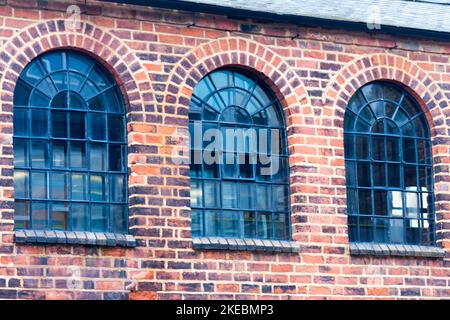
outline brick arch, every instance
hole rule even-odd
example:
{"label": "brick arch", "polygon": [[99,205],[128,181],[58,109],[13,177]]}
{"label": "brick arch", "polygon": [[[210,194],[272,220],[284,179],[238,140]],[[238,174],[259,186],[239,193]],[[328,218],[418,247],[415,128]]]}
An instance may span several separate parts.
{"label": "brick arch", "polygon": [[186,115],[192,93],[197,83],[207,74],[221,67],[232,66],[251,70],[269,86],[281,102],[285,115],[287,127],[298,124],[298,120],[291,117],[310,112],[310,100],[302,81],[290,67],[277,53],[266,46],[249,39],[233,37],[214,40],[197,47],[186,55],[173,69],[169,77],[168,86],[169,93],[166,97],[165,104],[175,105],[179,108],[185,109],[185,112],[178,112]]}
{"label": "brick arch", "polygon": [[49,20],[26,28],[10,39],[3,47],[0,52],[1,59],[0,66],[0,87],[2,91],[0,101],[1,105],[12,105],[15,84],[20,74],[29,62],[41,54],[56,49],[71,49],[83,52],[91,56],[103,64],[112,74],[119,85],[125,99],[126,108],[128,112],[143,112],[145,103],[153,103],[154,99],[151,84],[145,69],[139,60],[123,42],[112,34],[86,22],[80,22],[80,28],[73,30],[66,30],[64,20]]}
{"label": "brick arch", "polygon": [[[445,234],[445,223],[450,220],[450,214],[448,210],[450,202],[446,193],[450,186],[450,168],[448,161],[450,154],[448,147],[450,141],[447,130],[447,123],[450,106],[445,94],[439,86],[426,71],[412,61],[400,56],[389,54],[372,54],[353,61],[346,65],[333,79],[327,86],[323,100],[324,107],[322,114],[332,118],[331,126],[339,131],[339,136],[342,141],[339,150],[334,154],[344,166],[343,133],[343,127],[345,110],[350,99],[359,88],[372,81],[378,80],[391,81],[403,87],[416,99],[423,111],[430,127],[432,146],[434,170],[435,196],[435,206],[437,242],[445,248],[449,247],[450,241]],[[341,180],[342,186],[346,186],[344,170],[341,170]]]}

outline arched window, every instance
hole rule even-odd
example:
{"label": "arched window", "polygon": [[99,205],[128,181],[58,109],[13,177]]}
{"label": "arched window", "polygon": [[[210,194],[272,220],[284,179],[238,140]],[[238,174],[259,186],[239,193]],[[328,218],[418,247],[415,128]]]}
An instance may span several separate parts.
{"label": "arched window", "polygon": [[123,98],[114,79],[104,67],[86,55],[73,51],[65,50],[46,53],[33,60],[21,74],[14,91],[14,179],[15,201],[15,229],[109,232],[118,233],[127,233],[127,153],[125,113]]}
{"label": "arched window", "polygon": [[359,89],[351,99],[347,108],[344,121],[347,194],[347,204],[350,242],[396,243],[430,245],[434,244],[433,174],[430,135],[426,119],[415,99],[399,86],[386,82],[372,82]]}
{"label": "arched window", "polygon": [[191,100],[189,113],[191,137],[191,165],[190,169],[191,185],[192,233],[194,237],[224,237],[266,239],[290,239],[289,173],[285,127],[281,106],[275,96],[257,79],[248,74],[231,69],[221,69],[207,75],[196,87]]}

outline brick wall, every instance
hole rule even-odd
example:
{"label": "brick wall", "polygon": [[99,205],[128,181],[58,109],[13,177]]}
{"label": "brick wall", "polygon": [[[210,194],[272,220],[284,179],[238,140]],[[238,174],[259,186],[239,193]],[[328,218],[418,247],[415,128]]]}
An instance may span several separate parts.
{"label": "brick wall", "polygon": [[[0,0],[0,251],[0,298],[43,299],[170,299],[225,298],[236,299],[259,298],[279,299],[298,298],[450,298],[450,170],[449,140],[450,116],[450,44],[423,39],[396,37],[334,30],[301,28],[291,25],[237,20],[219,16],[119,5],[88,1],[87,12],[81,15],[80,29],[66,30],[64,22],[69,1],[38,1]],[[12,96],[16,79],[27,63],[39,54],[51,49],[68,47],[84,51],[102,61],[115,76],[126,98],[128,115],[130,228],[139,243],[136,249],[45,245],[18,245],[13,242]],[[189,194],[189,167],[173,163],[172,154],[179,149],[185,136],[178,129],[187,129],[189,100],[196,83],[208,72],[225,65],[233,65],[252,70],[267,82],[280,99],[287,118],[291,174],[291,191],[293,238],[302,246],[299,254],[200,251],[191,249]],[[425,112],[432,129],[438,245],[447,251],[444,259],[350,256],[347,231],[343,142],[343,115],[348,100],[361,85],[376,79],[388,79],[402,84],[417,97]],[[255,24],[251,33],[240,32],[242,24]]]}

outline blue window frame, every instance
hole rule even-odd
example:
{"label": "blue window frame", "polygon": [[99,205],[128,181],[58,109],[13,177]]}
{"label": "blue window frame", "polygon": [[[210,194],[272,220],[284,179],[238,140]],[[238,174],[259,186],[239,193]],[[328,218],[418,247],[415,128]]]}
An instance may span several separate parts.
{"label": "blue window frame", "polygon": [[[190,171],[191,183],[192,233],[194,237],[223,237],[290,240],[289,171],[285,124],[281,105],[271,91],[267,89],[263,83],[250,74],[232,69],[219,69],[209,74],[198,83],[191,99],[189,115],[191,138],[191,160]],[[211,129],[220,134],[221,145],[213,149],[205,139]],[[207,160],[206,154],[212,155],[213,159]],[[232,138],[235,147],[228,145]],[[198,143],[198,136],[202,137]]]}
{"label": "blue window frame", "polygon": [[403,88],[388,82],[372,82],[359,89],[351,99],[345,113],[344,130],[345,160],[347,188],[347,205],[350,241],[357,242],[394,243],[431,245],[435,243],[435,226],[433,186],[433,173],[430,134],[427,121],[418,103]]}
{"label": "blue window frame", "polygon": [[15,201],[15,228],[19,229],[105,232],[126,233],[128,229],[127,220],[127,152],[125,111],[123,98],[115,81],[109,72],[100,64],[90,57],[74,51],[66,50],[46,53],[30,62],[20,76],[14,92],[14,179]]}

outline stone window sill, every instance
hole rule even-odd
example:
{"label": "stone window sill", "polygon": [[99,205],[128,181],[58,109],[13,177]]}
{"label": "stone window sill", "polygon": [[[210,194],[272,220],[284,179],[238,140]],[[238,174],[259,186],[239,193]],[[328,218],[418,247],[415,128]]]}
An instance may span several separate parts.
{"label": "stone window sill", "polygon": [[231,238],[209,237],[202,237],[200,238],[193,238],[193,248],[197,250],[219,250],[242,251],[276,252],[291,253],[297,253],[300,251],[300,247],[298,243],[292,241],[270,240],[249,239]]}
{"label": "stone window sill", "polygon": [[394,244],[387,244],[365,243],[350,243],[350,254],[353,255],[378,256],[389,256],[412,257],[420,257],[437,258],[441,258],[445,256],[445,252],[442,248],[431,246],[410,245]]}
{"label": "stone window sill", "polygon": [[16,243],[43,244],[57,244],[80,245],[105,246],[108,247],[136,247],[136,241],[133,236],[126,234],[103,233],[99,232],[50,231],[48,230],[15,230],[14,235],[14,239]]}

